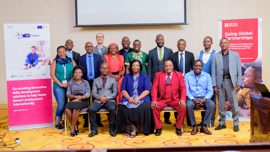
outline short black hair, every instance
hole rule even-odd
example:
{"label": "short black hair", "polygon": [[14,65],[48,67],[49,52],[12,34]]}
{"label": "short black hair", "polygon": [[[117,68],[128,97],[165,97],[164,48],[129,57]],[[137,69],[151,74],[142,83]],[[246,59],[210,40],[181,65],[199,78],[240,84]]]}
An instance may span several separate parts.
{"label": "short black hair", "polygon": [[186,45],[186,41],[183,39],[179,39],[177,42],[177,46],[179,42],[180,41],[184,41]]}
{"label": "short black hair", "polygon": [[84,73],[84,68],[83,67],[79,65],[80,66],[75,66],[73,69],[73,75],[75,71],[75,70],[80,69],[82,70],[82,73]]}
{"label": "short black hair", "polygon": [[140,60],[135,59],[130,62],[129,71],[130,73],[134,73],[132,71],[132,67],[133,63],[138,62],[140,66],[140,71],[144,70],[143,69],[143,68],[142,64]]}
{"label": "short black hair", "polygon": [[260,79],[261,81],[262,77],[262,67],[258,65],[251,65],[253,66],[249,66],[254,69],[253,74],[254,72],[254,81],[256,79]]}
{"label": "short black hair", "polygon": [[61,45],[63,46],[58,46],[57,49],[57,53],[60,48],[64,48],[66,50],[65,46]]}
{"label": "short black hair", "polygon": [[205,41],[206,38],[210,38],[211,40],[211,42],[213,42],[212,37],[208,36],[207,35],[204,39]]}
{"label": "short black hair", "polygon": [[30,47],[33,48],[37,49],[37,47],[35,46]]}
{"label": "short black hair", "polygon": [[194,66],[196,62],[201,62],[203,67],[203,62],[199,59],[195,60],[195,61],[193,65]]}
{"label": "short black hair", "polygon": [[140,42],[141,45],[141,41],[137,39],[133,41],[133,43],[137,41]]}

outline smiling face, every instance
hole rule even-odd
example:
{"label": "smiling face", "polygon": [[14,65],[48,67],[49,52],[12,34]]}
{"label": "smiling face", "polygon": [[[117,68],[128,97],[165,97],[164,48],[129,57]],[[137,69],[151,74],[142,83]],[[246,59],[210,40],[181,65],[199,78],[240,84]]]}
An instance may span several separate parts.
{"label": "smiling face", "polygon": [[31,48],[32,55],[33,54],[37,53],[36,52],[36,48]]}
{"label": "smiling face", "polygon": [[230,44],[228,40],[226,39],[222,39],[220,40],[220,44],[219,44],[221,49],[223,50],[221,51],[225,51],[228,50],[229,44]]}
{"label": "smiling face", "polygon": [[91,55],[93,51],[93,44],[91,42],[87,42],[85,45],[85,49],[87,53],[87,54]]}
{"label": "smiling face", "polygon": [[83,75],[83,73],[81,69],[76,69],[74,72],[75,80],[81,80],[81,79]]}
{"label": "smiling face", "polygon": [[133,48],[135,52],[139,52],[141,47],[141,45],[139,41],[134,41],[133,46]]}
{"label": "smiling face", "polygon": [[65,48],[59,48],[57,52],[58,56],[62,59],[66,59],[66,52]]}
{"label": "smiling face", "polygon": [[123,37],[122,41],[122,45],[124,49],[128,49],[130,45],[130,41],[128,37]]}
{"label": "smiling face", "polygon": [[161,34],[157,36],[155,41],[156,41],[158,47],[160,48],[164,46],[164,39],[163,34],[162,36]]}
{"label": "smiling face", "polygon": [[140,66],[139,62],[133,62],[132,66],[131,64],[132,68],[132,72],[134,73],[136,73],[140,72]]}
{"label": "smiling face", "polygon": [[180,40],[179,42],[178,40],[178,45],[177,46],[179,51],[182,52],[185,50],[186,46],[186,42],[184,40]]}
{"label": "smiling face", "polygon": [[98,33],[96,36],[96,40],[98,44],[103,44],[104,40],[104,35],[102,33]]}
{"label": "smiling face", "polygon": [[164,69],[166,73],[171,73],[172,72],[174,67],[172,61],[166,61],[164,64]]}
{"label": "smiling face", "polygon": [[102,63],[101,68],[100,66],[101,75],[103,76],[107,76],[109,72],[109,67],[107,63]]}
{"label": "smiling face", "polygon": [[205,49],[207,49],[211,48],[211,46],[213,43],[209,37],[206,37],[203,42],[203,45]]}
{"label": "smiling face", "polygon": [[115,45],[111,45],[109,48],[109,52],[111,55],[115,55],[117,52],[117,47]]}
{"label": "smiling face", "polygon": [[194,71],[195,75],[199,75],[201,72],[203,68],[203,66],[202,62],[198,61],[196,61],[193,66]]}
{"label": "smiling face", "polygon": [[69,51],[71,51],[73,49],[74,45],[72,40],[68,39],[65,44],[66,49]]}

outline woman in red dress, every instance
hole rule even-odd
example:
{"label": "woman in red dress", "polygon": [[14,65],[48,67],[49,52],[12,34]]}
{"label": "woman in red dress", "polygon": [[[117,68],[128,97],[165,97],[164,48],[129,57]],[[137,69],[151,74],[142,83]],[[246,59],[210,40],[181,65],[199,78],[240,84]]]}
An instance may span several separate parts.
{"label": "woman in red dress", "polygon": [[119,50],[117,44],[113,43],[111,43],[108,47],[108,55],[104,55],[103,62],[106,62],[109,66],[109,72],[110,76],[116,79],[118,87],[119,94],[118,95],[116,98],[117,105],[119,103],[122,97],[121,90],[121,86],[124,74],[125,74],[124,57],[121,55],[119,55]]}

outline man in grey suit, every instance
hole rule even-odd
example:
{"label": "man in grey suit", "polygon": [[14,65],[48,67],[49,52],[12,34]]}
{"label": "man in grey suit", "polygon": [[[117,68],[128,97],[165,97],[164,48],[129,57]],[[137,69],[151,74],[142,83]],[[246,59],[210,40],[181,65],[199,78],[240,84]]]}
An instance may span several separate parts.
{"label": "man in grey suit", "polygon": [[[173,53],[171,49],[164,46],[164,38],[162,34],[158,34],[155,41],[157,45],[158,46],[149,51],[148,60],[148,70],[147,72],[150,79],[151,83],[153,83],[153,81],[155,74],[156,73],[164,70],[164,62],[169,59],[170,55]],[[170,112],[165,112],[164,115],[165,123],[170,124],[171,124],[171,121],[169,120],[170,116]]]}
{"label": "man in grey suit", "polygon": [[219,126],[214,130],[220,130],[226,128],[226,123],[225,125],[226,117],[226,112],[225,105],[227,97],[228,97],[229,101],[232,106],[232,116],[234,123],[234,130],[235,132],[239,131],[239,116],[238,101],[238,97],[237,93],[240,89],[241,83],[241,74],[242,76],[241,67],[241,62],[239,54],[236,52],[231,51],[228,49],[229,45],[229,42],[227,38],[221,38],[220,43],[221,51],[213,55],[211,70],[212,81],[213,85],[214,91],[218,96],[218,106],[220,119],[219,120]]}
{"label": "man in grey suit", "polygon": [[107,63],[103,63],[100,68],[101,74],[101,76],[95,79],[94,78],[92,89],[92,95],[95,100],[92,103],[89,108],[89,114],[91,126],[91,132],[88,137],[92,137],[98,134],[98,129],[97,131],[98,126],[96,122],[96,112],[100,110],[102,108],[107,109],[109,112],[109,132],[112,137],[116,136],[116,134],[114,131],[115,124],[116,108],[116,104],[115,99],[118,94],[118,89],[116,80],[110,76],[109,75],[109,67]]}
{"label": "man in grey suit", "polygon": [[104,34],[100,33],[99,32],[96,36],[97,45],[94,47],[93,53],[100,55],[102,60],[103,60],[103,56],[106,55],[107,55],[107,49],[108,49],[107,47],[103,45],[104,39]]}

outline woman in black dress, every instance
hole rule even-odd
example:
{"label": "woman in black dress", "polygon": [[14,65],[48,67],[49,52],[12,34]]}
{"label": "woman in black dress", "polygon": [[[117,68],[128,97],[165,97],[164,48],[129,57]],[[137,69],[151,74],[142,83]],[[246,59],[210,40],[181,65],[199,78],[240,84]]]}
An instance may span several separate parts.
{"label": "woman in black dress", "polygon": [[79,115],[80,110],[88,107],[87,98],[89,98],[91,93],[89,84],[86,80],[82,79],[83,73],[84,72],[83,67],[79,66],[75,66],[73,70],[74,76],[75,79],[69,82],[69,84],[67,90],[67,97],[71,100],[66,105],[65,113],[68,120],[71,124],[71,130],[70,135],[73,137],[79,133],[78,129],[77,122]]}

